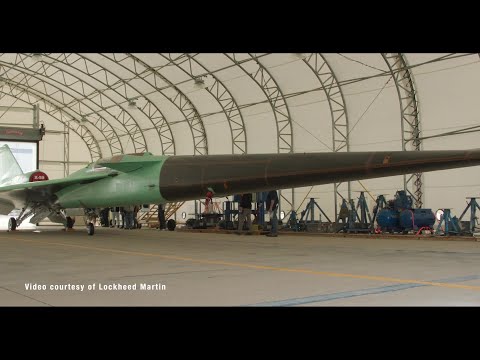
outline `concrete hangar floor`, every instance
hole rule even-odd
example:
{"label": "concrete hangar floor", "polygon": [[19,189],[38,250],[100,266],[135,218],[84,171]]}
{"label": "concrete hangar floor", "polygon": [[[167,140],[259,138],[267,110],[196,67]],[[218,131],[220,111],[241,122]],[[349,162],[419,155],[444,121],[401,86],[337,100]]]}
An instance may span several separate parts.
{"label": "concrete hangar floor", "polygon": [[28,230],[12,232],[0,231],[0,306],[478,306],[480,302],[480,243],[474,240],[408,239],[349,237],[330,237],[310,235],[297,236],[281,235],[275,239],[259,235],[245,236],[145,229],[126,231],[119,229],[97,228],[94,236],[89,236],[81,229],[67,233],[56,228],[41,227],[39,233]]}

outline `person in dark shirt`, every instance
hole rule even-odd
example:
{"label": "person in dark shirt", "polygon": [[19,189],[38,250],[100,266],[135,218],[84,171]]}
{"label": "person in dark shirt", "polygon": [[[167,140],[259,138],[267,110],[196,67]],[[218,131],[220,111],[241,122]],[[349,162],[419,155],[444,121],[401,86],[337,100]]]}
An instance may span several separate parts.
{"label": "person in dark shirt", "polygon": [[134,229],[138,229],[139,228],[138,217],[138,213],[140,209],[140,206],[136,205],[134,206],[133,215],[133,227]]}
{"label": "person in dark shirt", "polygon": [[130,205],[128,205],[121,208],[123,209],[124,219],[124,230],[131,229],[133,229],[133,218],[134,206]]}
{"label": "person in dark shirt", "polygon": [[[341,220],[343,224],[346,224],[348,216],[349,216],[349,212],[347,203],[345,199],[342,199],[342,202],[338,218],[338,222]],[[374,212],[375,214],[375,211]]]}
{"label": "person in dark shirt", "polygon": [[165,211],[165,204],[159,204],[158,207],[158,214],[159,226],[159,230],[166,230],[166,226]]}
{"label": "person in dark shirt", "polygon": [[268,211],[270,219],[271,224],[271,228],[269,234],[268,232],[267,236],[272,237],[277,237],[278,235],[278,220],[277,216],[278,200],[278,195],[276,190],[271,190],[268,194],[266,200],[266,211]]}
{"label": "person in dark shirt", "polygon": [[252,194],[250,193],[246,193],[241,195],[241,197],[238,210],[239,210],[239,214],[238,231],[242,231],[243,229],[243,225],[245,220],[247,221],[247,225],[248,231],[251,231],[252,225],[251,217],[252,201]]}
{"label": "person in dark shirt", "polygon": [[101,217],[101,226],[104,227],[109,227],[109,208],[103,208],[100,213]]}

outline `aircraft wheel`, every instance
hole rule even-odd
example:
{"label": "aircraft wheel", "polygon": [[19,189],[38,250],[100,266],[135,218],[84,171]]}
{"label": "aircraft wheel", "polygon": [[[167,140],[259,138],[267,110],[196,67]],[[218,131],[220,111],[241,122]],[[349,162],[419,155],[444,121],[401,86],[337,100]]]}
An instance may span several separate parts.
{"label": "aircraft wheel", "polygon": [[195,221],[195,219],[191,218],[187,220],[186,223],[187,228],[192,229],[194,225]]}
{"label": "aircraft wheel", "polygon": [[95,230],[93,223],[90,222],[87,226],[87,232],[89,236],[92,236],[94,233],[94,228]]}
{"label": "aircraft wheel", "polygon": [[66,225],[67,229],[72,229],[74,225],[74,221],[73,220],[69,215],[66,219]]}
{"label": "aircraft wheel", "polygon": [[11,217],[8,222],[8,229],[9,231],[13,231],[16,230],[17,224],[16,219],[12,217]]}
{"label": "aircraft wheel", "polygon": [[167,222],[167,227],[169,231],[174,231],[175,227],[176,227],[176,223],[175,220],[171,219],[170,218]]}

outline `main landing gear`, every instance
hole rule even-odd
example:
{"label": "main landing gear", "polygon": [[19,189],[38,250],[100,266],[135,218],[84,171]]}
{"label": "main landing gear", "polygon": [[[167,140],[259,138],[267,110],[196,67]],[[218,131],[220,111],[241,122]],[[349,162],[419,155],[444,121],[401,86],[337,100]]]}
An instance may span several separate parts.
{"label": "main landing gear", "polygon": [[[95,209],[87,208],[85,208],[84,211],[85,226],[87,231],[87,234],[90,236],[94,235],[95,229],[94,223],[97,216]],[[69,231],[73,230],[73,225],[74,227],[75,222],[74,218],[65,215],[67,214],[62,209],[61,214],[64,218],[64,224],[67,231]]]}
{"label": "main landing gear", "polygon": [[67,216],[66,219],[66,228],[68,229],[72,229],[74,225],[75,222],[74,221],[70,216]]}
{"label": "main landing gear", "polygon": [[94,223],[96,219],[98,216],[94,208],[86,208],[84,209],[85,217],[85,221],[87,233],[90,236],[94,235],[95,229]]}
{"label": "main landing gear", "polygon": [[33,214],[35,207],[33,207],[27,211],[26,211],[29,206],[27,204],[27,207],[23,208],[17,218],[11,217],[8,222],[8,231],[15,231],[21,224],[26,218]]}
{"label": "main landing gear", "polygon": [[174,219],[169,219],[167,222],[167,229],[170,231],[174,231],[176,226],[176,223]]}

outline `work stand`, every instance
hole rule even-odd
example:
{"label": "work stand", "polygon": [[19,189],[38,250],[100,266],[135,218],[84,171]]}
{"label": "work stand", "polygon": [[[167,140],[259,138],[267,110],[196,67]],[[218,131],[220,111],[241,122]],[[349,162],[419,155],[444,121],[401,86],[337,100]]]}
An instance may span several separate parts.
{"label": "work stand", "polygon": [[468,197],[466,198],[471,200],[468,202],[467,206],[461,215],[459,219],[460,224],[465,214],[467,213],[468,209],[470,209],[470,220],[469,224],[468,229],[467,231],[472,235],[474,234],[476,227],[477,224],[478,226],[478,220],[476,216],[476,213],[477,207],[480,211],[480,208],[477,201],[476,202],[476,197]]}

